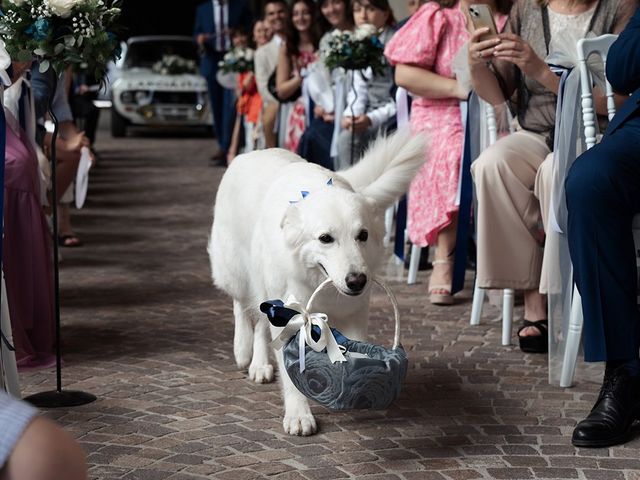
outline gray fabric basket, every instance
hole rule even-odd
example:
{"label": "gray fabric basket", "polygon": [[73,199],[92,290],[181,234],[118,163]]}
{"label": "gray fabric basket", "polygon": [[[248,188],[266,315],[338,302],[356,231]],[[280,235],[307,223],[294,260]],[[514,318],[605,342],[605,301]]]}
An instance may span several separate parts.
{"label": "gray fabric basket", "polygon": [[[399,343],[399,316],[397,303],[391,291],[384,285],[376,281],[388,294],[393,306],[396,325],[394,343],[391,349],[374,344],[347,339],[339,334],[343,340],[337,342],[345,349],[346,362],[332,364],[325,350],[317,352],[306,345],[305,364],[305,371],[300,373],[299,350],[299,332],[286,343],[283,349],[284,363],[287,373],[296,387],[307,397],[332,410],[369,409],[387,409],[399,394],[407,372],[408,360],[404,349]],[[332,282],[328,280],[318,287],[309,301],[309,307],[321,288]],[[351,353],[362,354],[367,356],[352,356]]]}

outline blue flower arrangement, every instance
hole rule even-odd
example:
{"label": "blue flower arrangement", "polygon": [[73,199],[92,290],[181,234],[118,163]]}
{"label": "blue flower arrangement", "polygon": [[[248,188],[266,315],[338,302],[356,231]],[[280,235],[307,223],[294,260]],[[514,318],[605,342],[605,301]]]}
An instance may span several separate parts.
{"label": "blue flower arrangement", "polygon": [[117,30],[116,20],[120,14],[120,0],[5,0],[0,15],[0,35],[5,42],[7,50],[13,60],[28,61],[35,58],[40,61],[40,70],[45,73],[51,66],[58,75],[69,65],[75,65],[90,72],[99,80],[104,79],[108,62],[119,58],[120,52],[118,37],[113,31]]}

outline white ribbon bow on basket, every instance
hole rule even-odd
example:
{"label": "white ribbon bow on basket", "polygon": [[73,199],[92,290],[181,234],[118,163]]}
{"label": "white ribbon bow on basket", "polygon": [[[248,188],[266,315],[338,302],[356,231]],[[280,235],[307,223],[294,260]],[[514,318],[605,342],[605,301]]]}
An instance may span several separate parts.
{"label": "white ribbon bow on basket", "polygon": [[[278,337],[271,342],[271,346],[278,351],[299,331],[300,332],[299,343],[299,355],[300,373],[304,372],[305,368],[305,354],[307,345],[316,352],[321,352],[326,348],[328,356],[332,363],[341,362],[345,362],[346,360],[328,324],[328,318],[326,314],[322,313],[310,313],[307,309],[309,308],[312,298],[306,307],[299,302],[291,295],[283,306],[287,307],[300,313],[291,318]],[[312,336],[312,330],[315,325],[320,329],[320,337],[316,342]]]}

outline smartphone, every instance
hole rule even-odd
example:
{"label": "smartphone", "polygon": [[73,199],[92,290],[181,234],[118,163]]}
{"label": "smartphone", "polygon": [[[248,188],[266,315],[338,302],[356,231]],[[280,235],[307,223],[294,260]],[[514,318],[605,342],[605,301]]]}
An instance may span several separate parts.
{"label": "smartphone", "polygon": [[489,5],[483,4],[473,4],[469,6],[469,14],[475,30],[487,27],[490,31],[480,37],[480,41],[487,40],[496,37],[498,33],[491,8]]}

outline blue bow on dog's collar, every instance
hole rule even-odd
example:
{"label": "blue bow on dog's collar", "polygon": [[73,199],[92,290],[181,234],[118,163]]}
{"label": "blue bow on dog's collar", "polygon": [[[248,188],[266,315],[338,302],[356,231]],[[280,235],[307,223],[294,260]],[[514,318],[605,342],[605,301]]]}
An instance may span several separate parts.
{"label": "blue bow on dog's collar", "polygon": [[[300,190],[301,198],[302,199],[306,198],[309,194],[310,192],[305,190]],[[333,186],[333,180],[334,179],[330,178],[329,179],[326,183],[327,186]],[[290,200],[289,202],[290,204],[294,204],[299,202],[299,200]]]}

